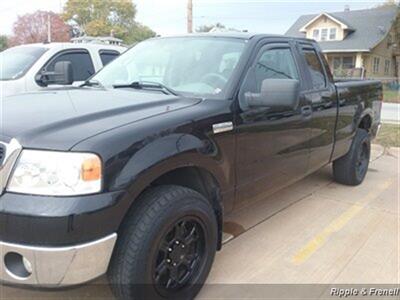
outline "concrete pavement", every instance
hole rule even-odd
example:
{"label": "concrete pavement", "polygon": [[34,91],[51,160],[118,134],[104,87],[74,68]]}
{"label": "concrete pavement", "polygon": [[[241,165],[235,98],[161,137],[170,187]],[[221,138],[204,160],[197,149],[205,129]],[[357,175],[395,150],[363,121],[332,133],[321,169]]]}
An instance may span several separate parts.
{"label": "concrete pavement", "polygon": [[381,118],[383,123],[395,123],[399,124],[400,122],[400,104],[392,103],[383,103],[382,105]]}
{"label": "concrete pavement", "polygon": [[[284,298],[291,299],[310,298],[311,291],[320,298],[325,298],[327,287],[319,285],[303,286],[306,284],[400,284],[400,241],[399,230],[400,226],[399,197],[400,149],[385,150],[379,146],[374,146],[372,159],[366,181],[360,186],[354,188],[333,183],[329,166],[286,189],[268,198],[242,210],[230,217],[226,224],[228,241],[217,255],[214,265],[206,285],[199,295],[197,299],[227,299]],[[111,294],[104,277],[91,284],[61,292],[46,292],[23,290],[1,286],[0,299],[26,299],[30,298],[45,299],[111,299]]]}

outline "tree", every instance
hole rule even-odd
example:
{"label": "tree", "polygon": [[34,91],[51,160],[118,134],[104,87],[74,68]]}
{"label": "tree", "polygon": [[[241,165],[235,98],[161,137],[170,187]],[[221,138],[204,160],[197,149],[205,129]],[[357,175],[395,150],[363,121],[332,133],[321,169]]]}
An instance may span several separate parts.
{"label": "tree", "polygon": [[51,31],[51,42],[66,42],[70,40],[70,27],[66,25],[59,15],[53,12],[47,11],[37,11],[31,14],[27,14],[18,17],[17,21],[13,24],[13,35],[10,39],[9,44],[13,46],[22,44],[46,42],[48,39],[48,21],[50,17]]}
{"label": "tree", "polygon": [[155,33],[149,28],[140,24],[135,21],[136,12],[136,7],[131,0],[68,0],[64,8],[63,19],[69,22],[74,22],[81,29],[82,33],[92,36],[108,36],[113,31],[115,37],[123,39],[127,43],[131,43],[155,36]]}
{"label": "tree", "polygon": [[127,39],[126,37],[126,42],[129,44],[134,44],[152,37],[156,36],[156,33],[148,27],[139,23],[136,23],[131,32],[129,33]]}
{"label": "tree", "polygon": [[7,36],[3,35],[0,35],[0,52],[6,49],[7,49],[8,45],[8,40]]}
{"label": "tree", "polygon": [[399,6],[399,1],[397,0],[386,0],[386,1],[382,3],[377,5],[377,7],[395,6],[397,6],[395,5]]}

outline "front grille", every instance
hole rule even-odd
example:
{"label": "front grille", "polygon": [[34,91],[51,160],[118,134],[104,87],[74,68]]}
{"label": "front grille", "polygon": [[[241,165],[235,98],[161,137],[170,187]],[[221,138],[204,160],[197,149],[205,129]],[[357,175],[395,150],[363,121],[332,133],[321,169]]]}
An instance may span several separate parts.
{"label": "front grille", "polygon": [[4,145],[2,144],[0,144],[0,165],[4,164],[3,163],[4,157],[5,159],[5,154],[6,150]]}

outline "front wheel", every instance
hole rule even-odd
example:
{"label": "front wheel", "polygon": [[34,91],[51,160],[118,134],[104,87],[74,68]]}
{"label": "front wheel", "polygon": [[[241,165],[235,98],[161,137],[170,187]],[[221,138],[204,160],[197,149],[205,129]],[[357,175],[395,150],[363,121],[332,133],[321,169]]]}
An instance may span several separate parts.
{"label": "front wheel", "polygon": [[193,299],[205,281],[211,268],[217,246],[217,224],[215,214],[209,202],[201,195],[193,190],[178,186],[160,186],[147,191],[138,201],[137,206],[129,213],[121,231],[109,272],[109,279],[113,290],[118,299]]}
{"label": "front wheel", "polygon": [[339,182],[339,183],[353,186],[361,184],[365,177],[368,169],[370,157],[371,147],[371,142],[369,133],[363,129],[357,129],[353,142],[349,151],[346,155],[338,159],[333,162],[333,173],[335,181]]}

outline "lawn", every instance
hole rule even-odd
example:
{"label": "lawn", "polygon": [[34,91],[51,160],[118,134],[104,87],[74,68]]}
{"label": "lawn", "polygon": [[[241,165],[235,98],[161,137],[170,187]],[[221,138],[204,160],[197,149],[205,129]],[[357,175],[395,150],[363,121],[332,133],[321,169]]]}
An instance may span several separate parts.
{"label": "lawn", "polygon": [[385,147],[400,147],[400,125],[390,124],[382,124],[382,126],[377,137],[376,138],[374,142],[381,145]]}
{"label": "lawn", "polygon": [[384,102],[393,103],[399,103],[400,105],[400,91],[385,89],[384,88],[383,96]]}

